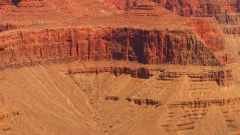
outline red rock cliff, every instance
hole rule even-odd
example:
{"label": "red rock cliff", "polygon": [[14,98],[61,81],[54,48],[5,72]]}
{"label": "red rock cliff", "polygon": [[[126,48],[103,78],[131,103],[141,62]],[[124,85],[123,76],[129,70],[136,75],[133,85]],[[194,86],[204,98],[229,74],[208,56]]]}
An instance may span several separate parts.
{"label": "red rock cliff", "polygon": [[193,0],[189,1],[183,0],[167,0],[162,2],[162,3],[167,9],[171,10],[180,15],[185,16],[192,16],[190,15],[197,16],[211,16],[219,13],[224,11],[233,12],[238,12],[239,10],[239,1],[237,0]]}
{"label": "red rock cliff", "polygon": [[208,19],[208,21],[201,19],[195,19],[186,24],[188,25],[195,29],[196,33],[203,39],[208,47],[215,51],[219,51],[223,49],[224,41],[225,43],[224,39],[219,30],[216,20],[212,19]]}
{"label": "red rock cliff", "polygon": [[130,9],[137,5],[137,4],[152,1],[162,5],[163,6],[169,10],[171,10],[176,13],[182,16],[211,16],[220,13],[224,11],[232,12],[236,12],[240,11],[240,5],[239,7],[240,2],[237,0],[189,0],[191,1],[187,0],[127,0],[123,1],[113,0],[107,0],[104,4],[110,7],[115,7],[119,9]]}
{"label": "red rock cliff", "polygon": [[93,60],[97,61],[102,60],[124,60],[137,61],[141,63],[155,64],[156,63],[186,64],[201,65],[221,65],[212,52],[210,48],[207,47],[202,39],[189,31],[184,31],[148,30],[150,31],[137,29],[117,28],[119,29],[99,29],[95,30],[91,29],[56,29],[36,30],[9,32],[8,31],[1,33],[0,37],[2,40],[0,44],[1,48],[0,55],[2,66],[11,65],[15,65],[27,63],[31,64],[46,61],[57,61],[75,59],[84,61],[89,60]]}

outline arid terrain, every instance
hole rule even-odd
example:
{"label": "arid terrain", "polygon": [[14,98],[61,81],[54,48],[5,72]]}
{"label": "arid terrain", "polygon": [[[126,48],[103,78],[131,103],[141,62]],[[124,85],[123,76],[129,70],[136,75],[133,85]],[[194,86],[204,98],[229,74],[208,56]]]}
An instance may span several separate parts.
{"label": "arid terrain", "polygon": [[240,135],[240,0],[234,0],[0,0],[0,120],[0,135],[135,135]]}

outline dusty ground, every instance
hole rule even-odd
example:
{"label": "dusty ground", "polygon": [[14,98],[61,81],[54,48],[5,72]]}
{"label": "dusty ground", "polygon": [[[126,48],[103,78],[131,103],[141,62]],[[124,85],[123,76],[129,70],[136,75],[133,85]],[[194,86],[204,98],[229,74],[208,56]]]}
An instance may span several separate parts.
{"label": "dusty ground", "polygon": [[[203,108],[191,108],[187,107],[181,108],[176,107],[172,108],[167,107],[174,101],[211,100],[224,99],[240,97],[238,90],[240,81],[236,78],[234,82],[234,86],[227,88],[222,88],[213,82],[189,82],[186,80],[174,82],[157,80],[159,73],[155,73],[150,79],[143,79],[133,78],[129,75],[124,75],[116,76],[110,73],[94,74],[79,74],[69,75],[64,72],[70,67],[83,67],[82,63],[75,62],[70,64],[44,65],[20,68],[21,69],[8,69],[1,72],[1,104],[5,108],[1,110],[1,114],[8,114],[8,117],[3,118],[1,123],[2,127],[1,134],[190,134],[231,134],[238,133],[239,117],[239,101],[221,106],[213,105]],[[160,101],[161,105],[149,105],[143,104],[139,105],[125,99],[128,97],[142,99],[147,98]],[[234,68],[234,74],[239,75],[239,64],[231,64]],[[106,100],[106,96],[117,96],[120,100]],[[95,66],[103,63],[94,62],[86,64]],[[189,89],[189,87],[194,87],[194,89]]]}

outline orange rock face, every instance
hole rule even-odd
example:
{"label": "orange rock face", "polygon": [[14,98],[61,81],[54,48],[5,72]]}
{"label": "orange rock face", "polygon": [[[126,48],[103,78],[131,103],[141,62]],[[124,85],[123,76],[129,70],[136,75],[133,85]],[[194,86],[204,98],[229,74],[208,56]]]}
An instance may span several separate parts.
{"label": "orange rock face", "polygon": [[207,21],[203,20],[197,20],[196,18],[196,20],[189,22],[188,25],[194,28],[198,34],[205,42],[208,47],[215,51],[218,51],[223,49],[224,47],[224,39],[221,34],[219,28],[218,30],[217,22],[213,19]]}
{"label": "orange rock face", "polygon": [[[95,61],[104,60],[124,60],[135,61],[146,64],[159,64],[163,63],[187,65],[187,64],[198,65],[221,65],[217,56],[213,53],[224,49],[224,40],[220,33],[215,20],[211,19],[206,20],[200,19],[188,20],[185,22],[178,16],[171,17],[180,23],[186,29],[173,28],[175,27],[179,27],[172,24],[172,19],[166,16],[171,13],[155,5],[144,5],[138,4],[137,7],[126,15],[118,16],[124,19],[116,22],[117,17],[107,18],[103,18],[101,22],[94,20],[80,20],[69,23],[65,23],[58,26],[48,26],[51,28],[45,30],[33,29],[14,31],[12,33],[4,32],[0,35],[2,41],[0,45],[3,49],[0,53],[2,60],[1,67],[27,63],[31,65],[48,61],[80,60],[82,61],[91,60]],[[157,23],[154,21],[148,24],[152,26],[148,29],[141,29],[141,26],[135,26],[135,24],[141,25],[141,22],[138,16],[144,16],[150,19],[158,19]],[[36,2],[34,1],[21,1],[17,10],[22,10],[22,4],[26,6],[26,2]],[[93,23],[98,23],[100,28],[90,28]],[[51,5],[50,2],[40,1],[36,3],[43,2],[43,5]],[[16,26],[8,24],[5,28],[10,29]],[[85,28],[77,28],[79,23]],[[145,12],[146,10],[151,17],[147,17]],[[167,18],[163,21],[157,17]],[[127,26],[122,25],[124,22],[128,22]],[[72,28],[67,28],[68,25],[72,25]],[[166,29],[162,25],[168,25]],[[113,23],[109,20],[116,21]],[[160,13],[165,12],[165,14]]]}
{"label": "orange rock face", "polygon": [[[1,0],[0,5],[0,99],[0,134],[88,134],[92,135],[111,134],[154,134],[158,133],[165,134],[198,134],[207,130],[206,134],[215,133],[220,134],[235,133],[239,126],[239,109],[240,68],[236,55],[230,51],[238,47],[236,40],[239,33],[238,18],[239,0],[87,0],[12,0]],[[228,128],[221,131],[212,127],[212,123],[204,124],[212,119],[224,125],[216,126]],[[210,127],[214,132],[208,133],[207,128],[202,130],[201,127]],[[223,33],[234,34],[228,40]],[[232,24],[225,28],[225,24]],[[219,118],[224,121],[219,122]],[[197,126],[200,122],[204,123]]]}
{"label": "orange rock face", "polygon": [[9,42],[9,35],[7,34],[0,35],[2,41],[0,46],[4,48],[0,53],[2,60],[1,66],[29,63],[30,64],[53,60],[69,60],[77,59],[82,61],[91,60],[95,61],[104,60],[124,60],[135,61],[147,64],[158,64],[163,63],[180,64],[187,65],[185,64],[202,65],[222,65],[215,56],[212,50],[214,51],[221,50],[223,46],[222,41],[220,40],[214,44],[209,43],[214,42],[213,37],[211,40],[207,39],[207,47],[205,44],[200,38],[186,31],[168,31],[164,30],[158,31],[148,31],[137,29],[129,29],[125,28],[123,29],[99,29],[95,30],[87,29],[56,29],[29,31],[20,31],[12,33],[11,42]]}
{"label": "orange rock face", "polygon": [[9,11],[7,10],[10,10],[14,8],[14,7],[13,3],[9,0],[1,0],[0,3],[0,17],[1,17],[7,12]]}
{"label": "orange rock face", "polygon": [[[191,16],[210,16],[215,15],[222,12],[226,11],[231,12],[238,12],[240,9],[238,0],[189,0],[150,0],[151,1],[155,2],[162,5],[163,6],[167,8],[165,9],[171,10],[176,13],[182,16],[188,17]],[[132,8],[140,3],[149,2],[149,0],[131,0],[120,1],[116,0],[109,0],[105,2],[107,6],[111,7],[115,7],[119,9],[123,9],[127,10]]]}
{"label": "orange rock face", "polygon": [[239,10],[239,1],[235,0],[217,0],[213,1],[205,0],[196,0],[192,1],[180,0],[181,1],[175,0],[166,0],[165,4],[163,1],[163,6],[164,4],[167,9],[171,10],[176,13],[183,16],[209,16],[217,14],[224,11],[234,12],[238,12]]}

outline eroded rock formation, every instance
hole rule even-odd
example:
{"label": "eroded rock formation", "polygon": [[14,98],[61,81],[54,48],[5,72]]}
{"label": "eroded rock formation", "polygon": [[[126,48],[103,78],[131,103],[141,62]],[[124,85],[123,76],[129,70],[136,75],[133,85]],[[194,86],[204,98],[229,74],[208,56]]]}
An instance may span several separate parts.
{"label": "eroded rock formation", "polygon": [[167,0],[163,2],[163,3],[167,9],[171,10],[176,13],[183,16],[192,16],[190,15],[197,16],[210,16],[215,15],[224,11],[234,12],[238,12],[239,10],[238,3],[240,2],[236,0],[229,0],[231,1],[223,0],[201,0],[191,1],[187,1],[179,0],[181,1],[173,0]]}
{"label": "eroded rock formation", "polygon": [[115,96],[106,96],[106,98],[104,99],[108,100],[112,100],[116,101],[119,100],[119,97]]}
{"label": "eroded rock formation", "polygon": [[106,73],[115,74],[113,75],[118,76],[124,74],[129,74],[132,76],[130,77],[137,78],[142,78],[147,79],[151,77],[151,73],[149,69],[142,67],[143,68],[138,68],[122,67],[102,67],[104,68],[98,67],[92,67],[88,69],[73,69],[75,70],[70,69],[66,74],[78,74],[91,73],[98,74],[102,73]]}
{"label": "eroded rock formation", "polygon": [[222,106],[227,105],[232,105],[240,101],[240,98],[238,97],[235,98],[223,99],[210,100],[194,101],[182,101],[173,103],[168,105],[168,108],[177,107],[183,108],[187,107],[192,108],[204,108],[208,107],[212,105]]}
{"label": "eroded rock formation", "polygon": [[228,87],[233,85],[233,75],[231,70],[222,70],[218,71],[213,71],[198,73],[197,72],[195,73],[187,72],[189,73],[183,72],[164,72],[159,76],[159,80],[168,80],[166,81],[182,80],[181,76],[183,76],[187,75],[189,77],[188,81],[196,82],[213,81],[217,82],[218,85],[224,87]]}
{"label": "eroded rock formation", "polygon": [[4,50],[0,52],[0,55],[2,60],[1,67],[26,63],[37,63],[52,60],[56,61],[63,59],[76,59],[84,61],[89,60],[93,60],[97,61],[102,60],[122,60],[137,61],[141,63],[152,64],[166,63],[187,65],[185,64],[202,65],[222,65],[211,50],[218,50],[222,48],[221,40],[217,41],[218,43],[212,40],[208,40],[208,43],[215,42],[215,44],[211,44],[210,48],[206,47],[204,42],[199,37],[188,31],[176,31],[178,30],[170,31],[163,30],[155,31],[146,31],[146,30],[123,28],[125,29],[100,29],[96,30],[86,29],[56,29],[29,31],[20,31],[11,33],[10,41],[8,33],[0,35],[2,41],[0,45]]}
{"label": "eroded rock formation", "polygon": [[146,99],[131,98],[126,98],[126,100],[130,101],[128,102],[133,102],[138,105],[153,105],[157,107],[157,106],[161,105],[161,102],[156,100],[146,98]]}
{"label": "eroded rock formation", "polygon": [[[155,0],[132,0],[120,1],[116,0],[102,1],[93,0],[89,1],[65,0],[59,1],[33,0],[9,1],[0,1],[0,8],[5,10],[0,16],[1,20],[0,25],[0,67],[1,71],[0,80],[1,89],[9,94],[21,109],[6,109],[0,116],[0,120],[3,124],[0,133],[18,133],[27,134],[31,133],[42,134],[49,132],[67,134],[127,134],[137,134],[141,133],[152,134],[162,131],[170,134],[174,134],[182,130],[189,132],[195,128],[195,124],[208,113],[208,109],[213,106],[221,107],[222,110],[236,110],[234,105],[239,103],[238,78],[233,76],[237,74],[239,69],[235,64],[235,59],[226,50],[225,40],[214,18],[184,18],[180,16],[216,16],[219,23],[227,23],[236,25],[238,21],[232,13],[239,10],[235,0],[223,1],[201,0],[197,1]],[[239,124],[226,117],[227,126],[238,130]],[[14,120],[22,115],[22,111],[11,111],[14,110],[24,110],[24,119],[16,120],[17,124],[11,125],[11,116]],[[7,102],[0,97],[3,107],[9,108]],[[228,28],[228,33],[239,33],[234,28],[233,32]],[[156,129],[152,123],[158,124]],[[102,3],[112,8],[105,7]],[[65,123],[69,123],[67,129]],[[168,10],[173,10],[176,14]],[[19,126],[22,122],[23,127]]]}
{"label": "eroded rock formation", "polygon": [[238,12],[240,9],[239,5],[239,1],[235,0],[193,0],[189,1],[183,0],[130,0],[120,1],[122,2],[115,0],[109,0],[104,3],[108,6],[116,7],[120,9],[130,9],[139,4],[144,3],[151,1],[160,4],[170,10],[171,10],[176,13],[183,16],[192,16],[190,15],[197,16],[205,16],[214,15],[220,13],[224,11],[233,12]]}

